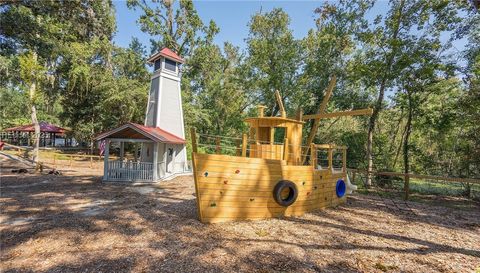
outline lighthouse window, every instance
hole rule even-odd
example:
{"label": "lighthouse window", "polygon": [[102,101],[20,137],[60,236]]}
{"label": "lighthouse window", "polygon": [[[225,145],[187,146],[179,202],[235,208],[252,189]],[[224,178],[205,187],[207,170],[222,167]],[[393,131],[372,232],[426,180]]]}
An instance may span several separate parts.
{"label": "lighthouse window", "polygon": [[178,64],[174,61],[167,59],[165,59],[165,69],[175,72],[176,72],[176,64]]}
{"label": "lighthouse window", "polygon": [[161,65],[161,59],[159,59],[155,61],[154,64],[154,71],[158,71],[156,70],[160,69]]}

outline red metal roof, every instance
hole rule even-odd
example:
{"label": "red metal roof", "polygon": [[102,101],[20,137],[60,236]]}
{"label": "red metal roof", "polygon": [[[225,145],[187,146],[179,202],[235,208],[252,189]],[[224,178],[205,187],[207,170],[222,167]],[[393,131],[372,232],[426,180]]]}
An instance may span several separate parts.
{"label": "red metal roof", "polygon": [[[68,131],[67,129],[56,126],[57,125],[50,124],[46,122],[39,122],[40,130],[40,132],[55,133],[60,133],[62,134]],[[28,125],[24,125],[5,129],[5,131],[14,132],[12,131],[29,132],[34,132],[35,130],[34,126],[35,125],[32,124]]]}
{"label": "red metal roof", "polygon": [[[177,144],[185,144],[186,142],[184,139],[177,136],[158,127],[151,127],[129,122],[129,123],[123,125],[119,127],[109,131],[102,133],[95,138],[96,141],[101,140],[109,137],[115,134],[122,135],[122,131],[124,131],[128,129],[132,129],[136,131],[142,135],[156,142],[168,143]],[[124,135],[123,138],[135,138],[137,137]]]}
{"label": "red metal roof", "polygon": [[159,58],[160,56],[168,58],[180,63],[184,63],[185,62],[183,58],[182,58],[173,51],[168,48],[165,47],[159,52],[153,55],[146,61],[151,62],[152,62]]}

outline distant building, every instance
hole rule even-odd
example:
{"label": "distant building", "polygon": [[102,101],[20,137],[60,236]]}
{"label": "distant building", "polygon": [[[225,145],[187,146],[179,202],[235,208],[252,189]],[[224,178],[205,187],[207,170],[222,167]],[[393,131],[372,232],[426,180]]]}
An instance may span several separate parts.
{"label": "distant building", "polygon": [[[39,122],[40,130],[40,146],[42,147],[71,146],[75,143],[73,139],[66,136],[68,130],[64,128],[45,122]],[[33,123],[28,125],[23,125],[5,129],[1,136],[1,140],[7,142],[11,144],[22,146],[32,146],[34,139],[35,129]]]}

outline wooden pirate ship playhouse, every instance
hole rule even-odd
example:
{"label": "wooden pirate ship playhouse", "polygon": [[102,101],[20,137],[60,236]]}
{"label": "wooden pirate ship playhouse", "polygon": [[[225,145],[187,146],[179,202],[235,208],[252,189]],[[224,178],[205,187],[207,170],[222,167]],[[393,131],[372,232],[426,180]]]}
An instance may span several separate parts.
{"label": "wooden pirate ship playhouse", "polygon": [[[220,222],[247,219],[259,219],[284,216],[295,216],[323,208],[340,204],[346,201],[346,194],[357,188],[349,183],[346,171],[346,147],[327,144],[316,144],[312,143],[320,119],[333,117],[372,114],[371,109],[366,109],[332,113],[324,113],[335,83],[335,77],[333,77],[326,91],[324,99],[315,115],[302,116],[301,110],[295,118],[287,118],[279,93],[276,94],[281,116],[264,117],[264,107],[259,106],[258,117],[246,118],[246,122],[250,126],[249,134],[244,134],[241,139],[224,138],[217,136],[201,135],[192,130],[192,157],[199,219],[203,222]],[[302,144],[302,132],[304,120],[314,119],[314,124],[306,143]]]}

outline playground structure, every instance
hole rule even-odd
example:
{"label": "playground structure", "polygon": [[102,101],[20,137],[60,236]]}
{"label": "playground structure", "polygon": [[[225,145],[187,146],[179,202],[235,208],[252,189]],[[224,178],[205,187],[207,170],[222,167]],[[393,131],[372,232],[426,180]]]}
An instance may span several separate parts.
{"label": "playground structure", "polygon": [[[347,175],[346,154],[347,147],[330,144],[314,144],[313,140],[319,125],[319,119],[342,116],[367,115],[372,113],[371,109],[366,109],[332,113],[325,113],[326,106],[332,93],[336,80],[334,76],[328,86],[323,100],[316,115],[303,115],[300,109],[295,118],[288,118],[278,91],[276,97],[280,112],[280,116],[265,117],[264,106],[258,106],[258,117],[246,118],[246,122],[250,127],[248,137],[246,133],[233,149],[223,147],[221,143],[229,140],[218,136],[198,135],[192,128],[192,158],[199,219],[203,222],[222,222],[234,220],[245,220],[287,216],[298,216],[307,212],[337,205],[346,202],[346,194],[357,188],[351,184]],[[314,124],[306,143],[302,146],[302,132],[304,120],[314,119]],[[208,144],[208,140],[214,140],[214,144]],[[203,142],[204,137],[207,141]]]}

